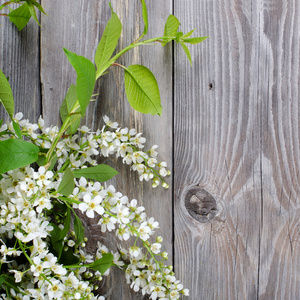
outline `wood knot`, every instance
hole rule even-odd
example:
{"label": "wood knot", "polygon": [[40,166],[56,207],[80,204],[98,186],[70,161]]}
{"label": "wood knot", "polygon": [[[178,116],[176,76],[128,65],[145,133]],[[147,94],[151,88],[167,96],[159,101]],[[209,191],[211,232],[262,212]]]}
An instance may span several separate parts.
{"label": "wood knot", "polygon": [[205,223],[210,221],[216,216],[217,212],[217,205],[215,200],[212,195],[205,190],[200,188],[201,187],[193,187],[187,192],[185,200],[185,206],[190,215],[196,220],[202,223]]}

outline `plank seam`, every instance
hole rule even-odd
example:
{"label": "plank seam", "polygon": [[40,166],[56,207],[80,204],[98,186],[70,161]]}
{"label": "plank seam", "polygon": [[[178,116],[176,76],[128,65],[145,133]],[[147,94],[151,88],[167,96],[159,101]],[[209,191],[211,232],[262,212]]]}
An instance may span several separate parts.
{"label": "plank seam", "polygon": [[[42,49],[42,32],[41,27],[40,25],[39,28],[39,44],[38,42],[39,48],[38,54],[39,68],[39,85],[40,91],[39,95],[40,105],[40,110],[39,114],[43,117],[43,94],[42,77],[42,53],[41,55]],[[40,11],[39,13],[39,20],[41,25],[42,25],[42,19],[43,17]],[[41,4],[42,6],[42,2],[41,0]]]}
{"label": "plank seam", "polygon": [[[174,164],[175,151],[174,146],[174,140],[175,118],[174,114],[175,96],[175,82],[174,77],[175,69],[174,62],[175,64],[174,53],[174,41],[172,41],[172,46],[171,50],[172,60],[171,58],[172,64],[172,84],[171,82],[172,87],[171,91],[172,95],[171,94],[172,100],[172,116],[171,114],[172,122],[172,156],[172,177],[171,181],[172,185],[172,264],[175,269],[175,200],[174,173],[175,169]],[[175,11],[174,5],[176,0],[172,0],[171,3],[172,7],[171,8],[172,15],[174,15]]]}

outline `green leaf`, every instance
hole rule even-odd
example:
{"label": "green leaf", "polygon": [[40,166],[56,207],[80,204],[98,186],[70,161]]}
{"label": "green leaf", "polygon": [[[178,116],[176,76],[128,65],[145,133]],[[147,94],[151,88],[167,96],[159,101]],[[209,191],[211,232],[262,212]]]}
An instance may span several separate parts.
{"label": "green leaf", "polygon": [[81,220],[74,211],[74,228],[77,242],[78,246],[83,240],[84,238],[84,233],[85,229],[84,228]]}
{"label": "green leaf", "polygon": [[19,7],[18,8],[11,11],[8,15],[10,21],[16,25],[19,30],[19,31],[23,29],[31,18],[31,15],[28,4],[26,3],[25,3]]}
{"label": "green leaf", "polygon": [[64,240],[64,238],[65,238],[67,234],[70,229],[71,217],[71,212],[69,207],[67,207],[66,216],[65,220],[64,227],[59,234],[58,239],[60,240]]}
{"label": "green leaf", "polygon": [[166,22],[165,27],[164,36],[173,37],[175,36],[180,24],[179,20],[173,15],[169,15],[169,16]]}
{"label": "green leaf", "polygon": [[[63,123],[67,117],[74,108],[75,105],[77,101],[77,95],[76,86],[72,85],[71,85],[66,95],[60,108],[60,115]],[[70,120],[71,124],[69,128],[67,130],[67,134],[74,134],[77,130],[80,124],[80,119],[77,114],[73,115],[72,115]],[[80,107],[74,112],[79,113],[80,113]]]}
{"label": "green leaf", "polygon": [[33,5],[37,7],[39,11],[41,11],[43,14],[47,15],[44,10],[42,6],[36,1],[32,0]]}
{"label": "green leaf", "polygon": [[68,168],[66,169],[60,184],[57,191],[61,194],[67,197],[68,196],[72,193],[75,187],[74,176],[72,171]]}
{"label": "green leaf", "polygon": [[19,124],[14,121],[13,122],[13,127],[16,134],[19,139],[22,139],[21,132]]}
{"label": "green leaf", "polygon": [[3,282],[4,284],[5,278],[2,274],[0,277],[0,286],[2,286]]}
{"label": "green leaf", "polygon": [[73,265],[78,264],[80,260],[79,259],[78,257],[74,256],[74,250],[70,248],[66,251],[62,251],[60,258],[58,262],[66,266],[67,265]]}
{"label": "green leaf", "polygon": [[139,38],[141,38],[145,35],[147,34],[148,30],[148,17],[146,4],[144,0],[141,0],[142,6],[142,12],[144,23],[144,30],[142,36]]}
{"label": "green leaf", "polygon": [[[37,166],[44,166],[45,164],[46,159],[46,155],[49,150],[49,149],[40,148],[40,152],[38,156],[38,160],[35,162],[39,165]],[[57,161],[57,155],[54,153],[51,158],[50,161],[51,163],[49,167],[48,166],[48,170],[52,170],[54,167]]]}
{"label": "green leaf", "polygon": [[170,38],[171,39],[167,40],[161,44],[164,46],[170,41],[172,40],[171,38],[175,37],[179,26],[180,24],[179,20],[173,15],[169,15],[169,16],[166,22],[164,32],[164,36],[166,36]]}
{"label": "green leaf", "polygon": [[3,123],[3,119],[1,119],[0,122],[0,127],[1,127]]}
{"label": "green leaf", "polygon": [[31,15],[36,22],[40,25],[37,17],[35,7],[33,3],[30,2],[32,1],[27,1],[28,7]]}
{"label": "green leaf", "polygon": [[51,163],[48,169],[48,170],[52,170],[54,167],[58,159],[57,155],[55,154],[54,153],[51,157],[50,161]]}
{"label": "green leaf", "polygon": [[5,109],[9,115],[11,119],[13,119],[14,113],[14,101],[12,91],[9,83],[7,79],[1,70],[0,71],[0,101],[3,105]]}
{"label": "green leaf", "polygon": [[192,67],[192,63],[191,56],[190,52],[188,48],[184,43],[185,42],[180,41],[180,43],[188,58],[191,65]]}
{"label": "green leaf", "polygon": [[54,250],[56,251],[58,259],[59,259],[62,253],[63,249],[63,241],[60,239],[59,238],[61,231],[59,227],[56,224],[52,223],[51,222],[51,227],[52,225],[53,229],[50,234],[51,236],[51,243]]}
{"label": "green leaf", "polygon": [[208,38],[208,36],[204,36],[206,37],[201,37],[187,38],[183,38],[182,41],[184,41],[186,43],[193,44],[197,44],[202,42]]}
{"label": "green leaf", "polygon": [[96,180],[100,182],[104,182],[110,179],[119,173],[116,170],[109,166],[104,164],[99,164],[98,166],[80,169],[77,169],[73,170],[73,173],[76,178],[84,177],[87,179],[91,179]]}
{"label": "green leaf", "polygon": [[96,78],[96,73],[95,68],[92,62],[86,58],[78,55],[64,48],[64,51],[69,61],[76,71],[77,75],[77,79],[76,84],[77,88],[77,98],[79,102],[81,109],[81,113],[83,117],[87,107],[91,99],[93,92],[95,84]]}
{"label": "green leaf", "polygon": [[94,270],[94,271],[98,271],[102,274],[104,274],[109,268],[109,267],[113,265],[113,261],[114,257],[111,253],[104,253],[103,255],[102,253],[102,258],[95,260],[92,264],[88,265],[88,268],[90,268]]}
{"label": "green leaf", "polygon": [[8,140],[0,141],[0,174],[4,173],[8,171],[26,166],[37,161],[38,157],[39,147],[29,142],[17,139],[10,139]]}
{"label": "green leaf", "polygon": [[153,115],[157,114],[161,116],[162,110],[161,101],[160,97],[159,88],[156,80],[154,76],[150,70],[144,66],[138,65],[132,65],[125,69],[125,88],[127,97],[130,104],[134,109],[140,112],[145,113],[149,113]]}
{"label": "green leaf", "polygon": [[176,35],[176,42],[179,43],[182,36],[183,36],[183,32],[177,32]]}
{"label": "green leaf", "polygon": [[116,47],[121,34],[122,29],[122,25],[117,15],[117,14],[112,11],[112,15],[105,28],[104,32],[100,41],[97,47],[96,53],[95,56],[95,63],[97,67],[97,69],[101,69],[105,63],[107,63],[110,58],[112,55]]}
{"label": "green leaf", "polygon": [[192,30],[181,37],[184,38],[189,38],[187,37],[191,36],[195,29],[193,30]]}
{"label": "green leaf", "polygon": [[[49,167],[48,166],[48,170],[52,170],[54,167],[58,159],[57,155],[55,154],[54,156],[53,154],[50,160],[51,163]],[[46,163],[45,164],[46,158],[44,155],[39,155],[38,160],[35,162],[39,165],[37,166],[44,166]],[[48,148],[47,150],[49,150]]]}

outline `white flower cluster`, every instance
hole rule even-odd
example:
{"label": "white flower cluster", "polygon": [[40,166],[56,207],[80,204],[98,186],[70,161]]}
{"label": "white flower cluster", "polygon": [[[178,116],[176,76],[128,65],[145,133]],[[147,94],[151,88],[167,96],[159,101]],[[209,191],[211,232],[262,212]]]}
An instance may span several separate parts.
{"label": "white flower cluster", "polygon": [[[158,155],[157,150],[158,146],[154,145],[147,151],[142,151],[146,140],[141,133],[137,133],[135,129],[120,128],[117,122],[111,122],[107,116],[103,118],[106,125],[100,130],[93,132],[88,127],[84,126],[78,129],[78,134],[67,136],[58,143],[55,150],[58,160],[58,171],[69,159],[71,168],[79,168],[86,164],[93,165],[98,164],[94,156],[101,155],[105,157],[112,155],[116,155],[116,157],[122,157],[124,164],[131,165],[131,169],[138,172],[140,181],[147,181],[152,180],[152,187],[157,187],[161,182],[164,189],[169,187],[164,178],[172,173],[167,169],[167,165],[165,161],[160,162],[156,159]],[[22,112],[15,115],[15,122],[19,124],[21,128],[22,135],[27,136],[32,142],[45,149],[49,149],[59,130],[58,126],[44,127],[44,121],[41,117],[36,125],[23,118]],[[7,139],[7,136],[15,132],[12,123],[8,124],[4,124],[0,129],[0,140]]]}
{"label": "white flower cluster", "polygon": [[[36,173],[32,167],[27,167],[4,173],[0,183],[0,234],[1,238],[0,259],[1,269],[2,273],[13,274],[18,288],[10,290],[11,296],[16,299],[43,299],[47,300],[56,299],[105,299],[101,296],[96,297],[91,292],[93,288],[91,284],[83,279],[82,275],[87,269],[83,267],[77,270],[72,270],[66,269],[63,265],[58,263],[58,258],[51,253],[49,247],[49,235],[53,229],[45,212],[51,210],[53,206],[51,202],[51,194],[56,184],[53,180],[53,171],[47,171],[41,166]],[[10,299],[3,294],[1,299]],[[26,260],[22,260],[22,256],[25,256]]]}
{"label": "white flower cluster", "polygon": [[[113,263],[124,271],[128,283],[134,291],[150,295],[150,299],[179,299],[181,295],[188,295],[188,291],[175,277],[171,266],[164,265],[169,255],[165,252],[161,252],[162,237],[157,237],[154,243],[150,241],[159,225],[152,217],[147,217],[144,206],[138,206],[137,199],[130,200],[119,192],[111,185],[107,186],[83,177],[74,180],[75,187],[67,197],[61,194],[59,188],[66,168],[79,169],[97,165],[95,155],[107,156],[112,154],[122,157],[124,163],[131,165],[132,169],[138,172],[140,180],[152,180],[152,186],[156,187],[160,181],[165,188],[167,184],[163,178],[169,174],[165,163],[157,160],[156,145],[146,152],[142,151],[145,141],[141,134],[126,128],[119,128],[117,124],[104,117],[105,126],[93,134],[86,126],[81,127],[75,135],[63,137],[56,145],[55,152],[58,163],[37,168],[28,166],[2,174],[0,182],[0,281],[6,286],[5,291],[0,287],[0,299],[42,299],[46,300],[59,299],[96,299],[103,300],[104,296],[97,296],[93,294],[95,280],[100,280],[109,273],[109,269],[103,274],[92,264],[101,259],[105,253],[112,253],[103,245],[99,244],[95,256],[87,254],[84,249],[85,242],[80,241],[76,233],[70,229],[71,213],[78,219],[76,212],[80,211],[90,218],[96,218],[101,232],[114,231],[121,241],[126,241],[131,237],[135,237],[134,245],[127,249],[120,248],[119,253],[113,253]],[[21,134],[40,147],[42,153],[47,153],[60,130],[56,127],[45,128],[42,117],[37,124],[32,124],[27,120],[23,120],[20,113],[15,116],[15,122],[20,125]],[[16,137],[15,127],[10,123],[0,127],[0,141]],[[72,262],[66,264],[63,258],[68,255]],[[66,218],[66,207],[69,212]]]}
{"label": "white flower cluster", "polygon": [[[101,227],[102,232],[115,230],[118,238],[126,241],[132,236],[139,238],[147,252],[146,254],[141,247],[133,246],[128,249],[130,250],[121,249],[122,257],[123,260],[129,262],[125,270],[127,281],[136,292],[141,289],[143,294],[149,294],[151,299],[178,299],[181,294],[188,295],[188,291],[175,279],[172,269],[166,266],[163,261],[169,259],[166,252],[161,252],[161,246],[162,238],[158,237],[154,243],[149,242],[150,237],[155,233],[155,229],[159,226],[158,222],[152,217],[148,218],[146,214],[144,206],[138,206],[136,199],[129,201],[128,197],[124,196],[111,185],[106,188],[101,186],[99,182],[88,182],[85,178],[81,178],[76,184],[77,186],[74,190],[73,195],[68,197],[72,200],[81,202],[78,206],[74,203],[74,208],[78,208],[90,218],[94,218],[96,212],[100,217],[98,223]],[[100,244],[98,253],[107,253],[108,250]],[[161,257],[159,262],[155,256]],[[122,265],[115,260],[115,264]],[[98,254],[97,259],[102,256]]]}

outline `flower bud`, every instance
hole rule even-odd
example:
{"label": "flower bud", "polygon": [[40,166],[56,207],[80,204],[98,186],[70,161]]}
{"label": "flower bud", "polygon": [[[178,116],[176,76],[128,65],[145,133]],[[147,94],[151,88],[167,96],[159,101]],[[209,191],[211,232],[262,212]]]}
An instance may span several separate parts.
{"label": "flower bud", "polygon": [[161,236],[157,236],[156,239],[157,244],[158,243],[162,243],[163,241],[163,237]]}
{"label": "flower bud", "polygon": [[161,254],[164,259],[167,260],[168,258],[168,253],[166,252],[162,252],[162,254]]}
{"label": "flower bud", "polygon": [[168,268],[168,270],[172,271],[173,270],[173,266],[171,265],[170,265],[166,268]]}
{"label": "flower bud", "polygon": [[162,186],[167,189],[169,188],[169,185],[165,182],[164,183],[163,181]]}
{"label": "flower bud", "polygon": [[188,296],[189,296],[189,290],[187,289],[183,289],[182,292],[183,295]]}

